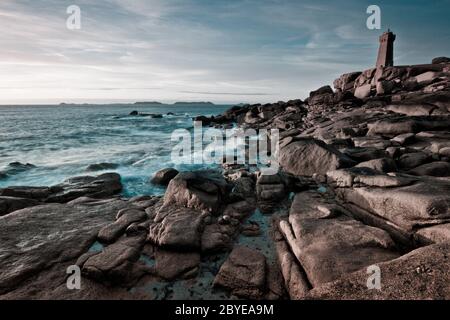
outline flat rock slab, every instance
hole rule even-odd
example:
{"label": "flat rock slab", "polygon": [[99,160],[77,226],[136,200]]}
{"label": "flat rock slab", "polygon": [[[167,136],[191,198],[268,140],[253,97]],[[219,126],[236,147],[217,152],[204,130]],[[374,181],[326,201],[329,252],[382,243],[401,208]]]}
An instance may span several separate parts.
{"label": "flat rock slab", "polygon": [[337,300],[348,299],[352,300],[369,299],[379,299],[383,300],[388,299],[397,300],[401,299],[410,300],[427,300],[432,299],[441,300],[446,300],[450,299],[450,258],[449,254],[450,250],[450,243],[446,243],[433,245],[417,249],[397,259],[390,261],[378,264],[381,270],[381,290],[373,289],[369,290],[367,286],[367,280],[370,275],[365,268],[349,275],[344,276],[338,280],[313,289],[306,298],[310,299],[328,299]]}
{"label": "flat rock slab", "polygon": [[344,200],[392,222],[404,230],[409,231],[417,227],[421,227],[433,224],[440,224],[450,221],[450,214],[449,210],[450,202],[450,182],[440,179],[429,178],[409,186],[386,188],[367,187],[357,188],[341,188],[337,191]]}
{"label": "flat rock slab", "polygon": [[244,246],[236,246],[227,259],[221,267],[214,281],[214,285],[228,289],[234,294],[241,297],[255,299],[263,297],[266,283],[266,263],[265,256],[259,252]]}
{"label": "flat rock slab", "polygon": [[316,208],[320,205],[326,205],[322,199],[311,192],[298,193],[294,199],[289,216],[289,221],[280,221],[280,228],[292,251],[305,271],[309,281],[314,287],[337,279],[341,276],[377,262],[387,261],[398,257],[394,243],[388,233],[381,229],[368,226],[343,214],[330,218],[323,218],[323,213]]}
{"label": "flat rock slab", "polygon": [[81,205],[48,204],[20,210],[0,218],[0,271],[0,293],[6,292],[19,285],[21,281],[57,263],[74,259],[83,254],[95,240],[100,228],[113,221],[117,211],[125,207],[128,203],[118,200],[93,202],[89,206]]}

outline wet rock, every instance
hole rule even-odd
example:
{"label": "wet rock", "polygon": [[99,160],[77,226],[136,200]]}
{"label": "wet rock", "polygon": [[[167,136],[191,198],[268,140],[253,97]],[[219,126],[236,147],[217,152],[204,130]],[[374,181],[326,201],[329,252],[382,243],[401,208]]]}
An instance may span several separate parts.
{"label": "wet rock", "polygon": [[135,116],[139,115],[139,112],[135,110],[129,113],[130,116]]}
{"label": "wet rock", "polygon": [[264,255],[247,247],[241,246],[236,246],[227,259],[221,267],[214,281],[214,285],[228,289],[235,295],[240,297],[254,299],[259,299],[263,297],[265,291],[266,281],[266,263]]}
{"label": "wet rock", "polygon": [[28,171],[28,170],[36,168],[36,166],[32,164],[28,163],[25,164],[20,162],[12,162],[11,164],[10,162],[6,169],[3,173],[9,175],[16,174],[22,172]]}
{"label": "wet rock", "polygon": [[35,187],[17,186],[8,187],[0,190],[0,196],[14,197],[21,198],[31,199],[40,201],[44,201],[51,195],[58,192],[62,192],[62,188],[58,187]]}
{"label": "wet rock", "polygon": [[9,197],[0,196],[0,216],[5,215],[18,210],[26,208],[35,206],[40,204],[41,203],[35,200],[23,198]]}
{"label": "wet rock", "polygon": [[52,202],[61,203],[68,202],[82,196],[88,196],[92,198],[98,198],[107,197],[116,194],[122,190],[121,178],[119,174],[115,173],[105,173],[97,177],[85,176],[71,178],[54,187],[61,189],[62,191],[52,194],[45,200],[48,202]]}
{"label": "wet rock", "polygon": [[[95,241],[99,229],[112,221],[116,212],[126,206],[126,202],[118,200],[111,200],[95,205],[86,206],[81,205],[48,204],[20,210],[0,218],[0,251],[6,253],[0,256],[0,269],[4,271],[0,275],[0,293],[11,290],[27,279],[42,272],[46,269],[59,263],[75,259],[85,252]],[[61,273],[61,266],[57,271]]]}
{"label": "wet rock", "polygon": [[155,174],[151,180],[151,183],[155,184],[164,185],[168,185],[171,180],[177,175],[178,175],[179,171],[173,168],[166,168],[161,170],[160,170]]}
{"label": "wet rock", "polygon": [[186,276],[190,276],[191,277],[195,275],[199,268],[200,260],[200,254],[197,252],[180,252],[170,251],[158,249],[155,254],[156,265],[155,266],[157,274],[161,277],[167,280],[173,280],[177,278],[182,278]]}
{"label": "wet rock", "polygon": [[120,166],[118,164],[112,163],[99,163],[97,164],[93,164],[89,165],[86,169],[86,171],[100,171],[107,170],[116,169]]}
{"label": "wet rock", "polygon": [[352,160],[331,146],[327,145],[321,141],[312,139],[303,139],[293,142],[281,149],[279,157],[279,162],[285,172],[298,176],[311,176],[315,173],[321,174],[325,174],[327,171],[349,166],[354,164],[353,160]]}

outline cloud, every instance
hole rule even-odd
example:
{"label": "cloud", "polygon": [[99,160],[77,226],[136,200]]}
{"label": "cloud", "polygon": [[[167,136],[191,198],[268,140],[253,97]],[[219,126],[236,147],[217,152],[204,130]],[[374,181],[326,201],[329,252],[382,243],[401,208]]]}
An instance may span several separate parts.
{"label": "cloud", "polygon": [[[194,0],[97,0],[76,0],[82,11],[82,29],[74,32],[65,28],[66,9],[74,0],[1,0],[0,5],[0,28],[8,31],[0,34],[1,49],[0,54],[0,103],[20,101],[24,98],[47,101],[88,99],[101,101],[150,99],[167,100],[196,100],[213,95],[217,102],[264,102],[305,97],[312,90],[331,81],[341,73],[369,68],[375,60],[379,31],[369,31],[365,26],[367,1],[352,0],[340,3],[322,0],[289,1],[285,0],[206,1]],[[448,54],[449,44],[434,35],[439,34],[445,39],[449,39],[449,26],[444,14],[436,9],[422,5],[418,11],[417,4],[403,2],[397,5],[386,1],[380,1],[384,21],[392,26],[398,34],[395,53],[399,63],[426,63],[430,54],[443,55]],[[428,13],[433,13],[433,19],[422,25],[420,30],[412,24],[412,17],[420,18]],[[398,15],[406,11],[410,15]],[[448,2],[439,3],[444,7]]]}

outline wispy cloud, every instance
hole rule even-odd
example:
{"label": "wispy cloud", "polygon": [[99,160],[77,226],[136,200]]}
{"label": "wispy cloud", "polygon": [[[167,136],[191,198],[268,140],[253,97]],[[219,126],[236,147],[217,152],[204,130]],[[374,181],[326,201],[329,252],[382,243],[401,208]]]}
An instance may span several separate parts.
{"label": "wispy cloud", "polygon": [[[325,83],[329,83],[341,73],[370,67],[374,63],[379,32],[365,29],[367,1],[351,0],[339,3],[323,0],[286,1],[278,0],[209,1],[193,0],[76,0],[1,0],[0,5],[0,29],[9,31],[0,33],[0,103],[20,102],[26,99],[39,101],[138,100],[199,100],[212,96],[219,102],[238,102],[280,100],[304,97],[312,90]],[[447,55],[450,50],[448,39],[450,27],[444,10],[411,1],[400,0],[396,2],[382,0],[383,25],[389,25],[398,34],[396,57],[399,63],[425,63],[435,55]],[[82,29],[75,31],[66,29],[66,7],[76,2],[82,9]],[[440,0],[437,5],[449,8],[448,0]],[[414,19],[421,23],[417,28],[414,24]]]}

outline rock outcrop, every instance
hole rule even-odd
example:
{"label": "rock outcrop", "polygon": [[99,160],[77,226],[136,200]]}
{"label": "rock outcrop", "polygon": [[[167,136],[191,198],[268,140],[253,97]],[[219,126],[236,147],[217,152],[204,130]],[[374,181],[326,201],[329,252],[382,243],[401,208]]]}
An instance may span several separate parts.
{"label": "rock outcrop", "polygon": [[[237,124],[243,128],[279,130],[280,148],[278,158],[281,169],[274,175],[262,175],[258,167],[225,163],[220,170],[181,172],[170,168],[157,172],[151,183],[167,186],[164,197],[143,195],[129,199],[122,198],[120,176],[114,173],[72,178],[56,186],[44,187],[9,187],[0,190],[0,299],[223,299],[232,298],[259,299],[449,299],[450,199],[450,59],[441,57],[425,65],[387,67],[344,74],[334,81],[334,90],[328,85],[312,91],[306,100],[236,106],[217,116],[195,118],[205,124],[220,128],[228,128]],[[78,266],[82,274],[82,290],[70,291],[66,286],[68,266]],[[31,165],[12,163],[0,175],[0,179],[7,179],[10,175],[34,169]],[[381,269],[381,290],[368,289],[369,268]],[[108,165],[98,164],[89,170],[109,169]]]}

